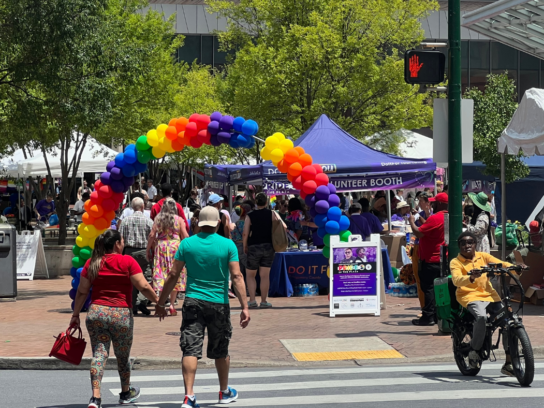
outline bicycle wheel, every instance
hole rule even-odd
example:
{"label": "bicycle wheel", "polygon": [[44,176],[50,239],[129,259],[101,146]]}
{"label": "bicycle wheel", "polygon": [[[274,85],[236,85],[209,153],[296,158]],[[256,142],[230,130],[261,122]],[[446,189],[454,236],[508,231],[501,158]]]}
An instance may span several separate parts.
{"label": "bicycle wheel", "polygon": [[480,361],[479,367],[473,369],[470,365],[468,354],[464,351],[470,348],[470,344],[472,337],[472,332],[460,332],[455,327],[452,333],[453,349],[454,357],[457,365],[461,373],[465,376],[476,376],[479,372],[481,368],[482,362]]}
{"label": "bicycle wheel", "polygon": [[533,350],[528,335],[523,327],[509,329],[509,349],[512,361],[514,372],[521,386],[528,386],[533,382],[534,376],[534,359]]}

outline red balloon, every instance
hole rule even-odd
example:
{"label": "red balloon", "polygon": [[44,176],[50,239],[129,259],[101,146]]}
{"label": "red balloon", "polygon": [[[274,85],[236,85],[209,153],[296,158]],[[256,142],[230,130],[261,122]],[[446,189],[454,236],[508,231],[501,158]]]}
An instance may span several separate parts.
{"label": "red balloon", "polygon": [[90,199],[86,201],[84,205],[84,208],[86,212],[89,212],[92,205],[93,205]]}
{"label": "red balloon", "polygon": [[[97,205],[101,203],[103,199],[98,193],[98,191],[91,192],[90,199],[93,204],[93,205]],[[102,187],[101,185],[100,187]]]}
{"label": "red balloon", "polygon": [[307,166],[312,164],[312,157],[308,154],[301,154],[299,157],[299,162],[302,166],[303,168]]}
{"label": "red balloon", "polygon": [[185,144],[183,138],[178,138],[172,141],[172,148],[176,151],[182,151],[185,146]]}
{"label": "red balloon", "polygon": [[199,130],[207,129],[208,125],[210,122],[211,121],[209,116],[202,114],[197,117],[196,122]]}
{"label": "red balloon", "polygon": [[211,145],[211,138],[212,134],[207,131],[206,132],[206,138],[204,139],[204,143],[208,145]]}
{"label": "red balloon", "polygon": [[294,188],[297,190],[301,190],[302,188],[302,178],[301,176],[297,176],[292,183]]}
{"label": "red balloon", "polygon": [[91,206],[89,213],[93,218],[97,218],[101,217],[104,213],[104,211],[102,207],[98,205],[95,205]]}
{"label": "red balloon", "polygon": [[175,126],[170,126],[166,129],[165,134],[166,138],[170,140],[174,140],[177,139],[178,135],[179,132],[177,130]]}
{"label": "red balloon", "polygon": [[113,211],[109,211],[104,214],[103,217],[111,223],[111,222],[115,217],[115,212]]}
{"label": "red balloon", "polygon": [[308,194],[303,191],[301,191],[300,194],[299,194],[302,199],[305,199],[307,195]]}
{"label": "red balloon", "polygon": [[98,191],[98,195],[104,199],[106,198],[110,198],[113,194],[113,191],[110,186],[106,185],[102,185]]}
{"label": "red balloon", "polygon": [[322,169],[321,165],[317,164],[313,164],[312,167],[314,167],[316,171],[316,175],[317,174],[323,173],[323,169]]}
{"label": "red balloon", "polygon": [[95,181],[94,185],[94,189],[95,191],[97,190],[103,185],[101,181],[99,179]]}
{"label": "red balloon", "polygon": [[196,123],[192,122],[191,122],[187,124],[185,131],[185,137],[187,137],[192,138],[196,136],[198,132],[197,125]]}
{"label": "red balloon", "polygon": [[107,198],[109,199],[104,199],[101,205],[105,213],[106,212],[116,210],[119,204],[115,202],[113,198]]}
{"label": "red balloon", "polygon": [[94,226],[95,226],[97,230],[102,230],[108,228],[111,224],[111,220],[109,221],[106,219],[102,217],[95,219]]}
{"label": "red balloon", "polygon": [[122,192],[118,192],[120,193],[113,193],[112,197],[110,198],[116,203],[116,207],[124,200],[125,194]]}
{"label": "red balloon", "polygon": [[187,124],[189,123],[188,119],[184,117],[177,118],[175,126],[178,132],[178,136],[180,132],[184,132]]}
{"label": "red balloon", "polygon": [[282,160],[278,163],[277,168],[283,173],[287,173],[290,167],[290,164],[286,162],[284,161],[286,160]]}
{"label": "red balloon", "polygon": [[[314,180],[316,176],[316,171],[314,167],[312,166],[307,166],[302,169],[301,175],[304,181],[310,180]],[[307,194],[311,194],[313,193],[309,193]]]}
{"label": "red balloon", "polygon": [[319,186],[324,185],[328,185],[329,182],[329,178],[327,174],[323,173],[320,173],[316,175],[315,179],[314,179],[318,187]]}
{"label": "red balloon", "polygon": [[168,126],[176,126],[176,124],[177,118],[172,118],[169,122]]}
{"label": "red balloon", "polygon": [[192,147],[195,148],[200,148],[204,142],[199,139],[200,138],[194,137],[192,137],[190,142]]}
{"label": "red balloon", "polygon": [[292,183],[294,181],[295,177],[290,174],[287,174],[287,179]]}
{"label": "red balloon", "polygon": [[87,225],[93,225],[95,220],[89,213],[84,213],[82,216],[82,222]]}
{"label": "red balloon", "polygon": [[200,129],[197,135],[197,138],[203,142],[203,144],[206,139],[207,135],[207,130],[203,129],[201,131]]}
{"label": "red balloon", "polygon": [[192,114],[189,118],[189,122],[192,123],[196,123],[197,120],[200,115],[197,113]]}
{"label": "red balloon", "polygon": [[314,194],[316,190],[317,186],[317,183],[313,180],[308,180],[303,183],[302,191],[303,191],[307,194]]}

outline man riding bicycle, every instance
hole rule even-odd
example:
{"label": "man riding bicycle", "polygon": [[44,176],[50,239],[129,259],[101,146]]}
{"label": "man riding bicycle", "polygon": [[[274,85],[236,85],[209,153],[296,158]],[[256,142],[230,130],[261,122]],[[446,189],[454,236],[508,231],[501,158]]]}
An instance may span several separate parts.
{"label": "man riding bicycle", "polygon": [[[497,314],[503,307],[501,298],[492,285],[486,273],[483,277],[479,269],[486,266],[490,263],[499,263],[506,267],[514,266],[512,264],[502,261],[484,252],[476,252],[477,237],[471,232],[466,231],[459,235],[458,242],[460,252],[458,256],[450,262],[450,267],[453,284],[457,287],[456,298],[460,305],[468,310],[475,318],[471,343],[471,350],[469,354],[469,363],[472,368],[477,368],[482,360],[478,353],[482,347],[486,334],[487,308],[490,304],[490,313]],[[508,348],[508,341],[507,336],[503,336],[503,345],[506,355],[506,361],[501,370],[502,375],[515,376]],[[520,265],[524,270],[526,265]]]}

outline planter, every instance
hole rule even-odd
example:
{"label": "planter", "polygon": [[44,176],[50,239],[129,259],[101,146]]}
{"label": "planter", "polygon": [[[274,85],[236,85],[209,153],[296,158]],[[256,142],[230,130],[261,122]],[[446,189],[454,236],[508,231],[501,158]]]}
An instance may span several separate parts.
{"label": "planter", "polygon": [[65,275],[69,275],[72,267],[72,260],[73,256],[72,249],[73,245],[44,245],[45,258],[47,265],[50,278],[55,278],[59,276]]}

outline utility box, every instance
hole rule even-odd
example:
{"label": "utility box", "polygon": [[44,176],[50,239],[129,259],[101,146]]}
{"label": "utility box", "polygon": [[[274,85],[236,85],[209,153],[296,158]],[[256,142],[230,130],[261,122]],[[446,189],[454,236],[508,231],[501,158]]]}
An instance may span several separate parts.
{"label": "utility box", "polygon": [[15,226],[8,224],[0,224],[0,298],[15,298],[17,295],[17,267],[16,238],[17,234]]}

